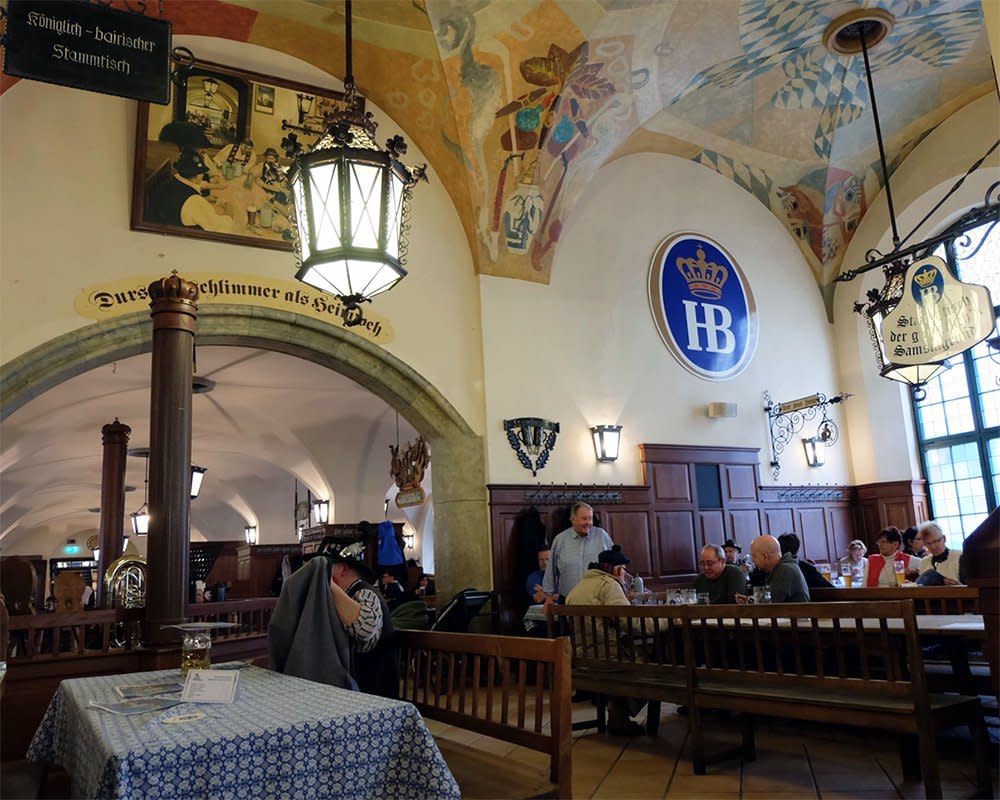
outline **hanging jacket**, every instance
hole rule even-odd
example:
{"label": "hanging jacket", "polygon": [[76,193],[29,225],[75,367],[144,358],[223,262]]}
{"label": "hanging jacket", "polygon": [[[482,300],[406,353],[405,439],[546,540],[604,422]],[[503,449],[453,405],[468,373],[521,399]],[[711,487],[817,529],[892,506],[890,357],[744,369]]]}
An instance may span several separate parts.
{"label": "hanging jacket", "polygon": [[378,557],[377,562],[379,566],[389,566],[400,565],[404,563],[404,558],[402,550],[396,537],[395,528],[392,522],[385,520],[377,526],[378,542]]}
{"label": "hanging jacket", "polygon": [[307,562],[284,582],[268,628],[268,643],[270,662],[273,669],[282,673],[338,687],[358,690],[358,685],[349,670],[351,652],[347,634],[336,612],[329,584],[330,580],[331,563],[326,557],[316,557]]}

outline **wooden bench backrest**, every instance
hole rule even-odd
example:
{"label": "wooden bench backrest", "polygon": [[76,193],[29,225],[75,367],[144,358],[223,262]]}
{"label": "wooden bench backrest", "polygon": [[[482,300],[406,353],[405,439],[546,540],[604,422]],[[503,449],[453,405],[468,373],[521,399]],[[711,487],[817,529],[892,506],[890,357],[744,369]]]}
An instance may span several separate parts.
{"label": "wooden bench backrest", "polygon": [[571,711],[570,643],[567,638],[546,639],[464,633],[403,630],[396,633],[402,668],[401,699],[412,702],[424,716],[550,754],[550,781],[558,785],[560,797],[571,797]]}
{"label": "wooden bench backrest", "polygon": [[917,614],[944,614],[981,613],[978,588],[966,586],[928,586],[924,587],[841,589],[833,588],[815,588],[810,590],[811,597],[814,602],[853,602],[879,600],[913,600]]}
{"label": "wooden bench backrest", "polygon": [[[694,655],[689,666],[695,684],[707,681],[753,686],[800,686],[883,696],[890,695],[911,698],[918,706],[926,702],[926,686],[913,600],[850,603],[793,603],[750,606],[689,606],[682,609],[685,620],[685,650]],[[892,629],[889,620],[899,620]]]}
{"label": "wooden bench backrest", "polygon": [[682,648],[682,622],[675,606],[613,606],[553,605],[547,610],[551,623],[550,633],[571,638],[574,668],[593,668],[614,663],[621,670],[644,669],[653,664],[666,670],[683,674],[685,669]]}

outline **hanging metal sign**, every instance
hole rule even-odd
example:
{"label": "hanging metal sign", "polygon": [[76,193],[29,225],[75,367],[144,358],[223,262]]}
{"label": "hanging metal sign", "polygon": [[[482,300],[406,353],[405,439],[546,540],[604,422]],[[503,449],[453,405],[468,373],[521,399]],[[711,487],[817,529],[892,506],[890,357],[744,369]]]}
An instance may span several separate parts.
{"label": "hanging metal sign", "polygon": [[167,105],[170,98],[170,67],[172,26],[169,21],[120,11],[104,6],[70,0],[9,0],[3,70],[6,74],[91,91]]}
{"label": "hanging metal sign", "polygon": [[882,340],[887,362],[902,365],[917,365],[943,361],[969,349],[990,335],[995,325],[993,306],[988,289],[980,285],[963,283],[951,275],[944,260],[936,256],[930,256],[911,264],[905,275],[903,295],[896,307],[887,314],[881,325]]}
{"label": "hanging metal sign", "polygon": [[685,369],[702,378],[714,381],[728,380],[742,372],[752,360],[758,339],[758,322],[755,302],[748,282],[735,260],[722,246],[701,234],[678,233],[663,241],[653,257],[648,276],[648,296],[653,319],[660,336],[678,361]]}

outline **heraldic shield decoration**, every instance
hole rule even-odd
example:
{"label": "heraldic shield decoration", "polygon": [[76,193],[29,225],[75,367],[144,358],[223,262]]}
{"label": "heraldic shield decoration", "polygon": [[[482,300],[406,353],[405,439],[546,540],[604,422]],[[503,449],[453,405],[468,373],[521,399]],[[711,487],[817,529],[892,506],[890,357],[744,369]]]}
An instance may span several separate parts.
{"label": "heraldic shield decoration", "polygon": [[664,240],[656,250],[650,266],[648,281],[648,293],[651,312],[658,332],[672,354],[685,369],[706,380],[723,381],[739,375],[752,360],[758,340],[758,320],[755,302],[748,282],[735,260],[722,246],[705,236],[693,233],[677,233]]}

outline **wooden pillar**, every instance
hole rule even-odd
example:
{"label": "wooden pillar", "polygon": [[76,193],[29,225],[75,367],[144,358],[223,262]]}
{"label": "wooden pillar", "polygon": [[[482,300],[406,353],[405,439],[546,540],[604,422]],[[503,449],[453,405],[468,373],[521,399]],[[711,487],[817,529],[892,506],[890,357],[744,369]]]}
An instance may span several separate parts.
{"label": "wooden pillar", "polygon": [[131,428],[120,422],[116,416],[114,422],[102,426],[103,456],[101,486],[101,504],[97,590],[97,607],[102,608],[110,607],[110,599],[105,597],[104,577],[108,566],[123,553],[123,532],[125,509],[125,481],[127,449]]}
{"label": "wooden pillar", "polygon": [[162,631],[160,626],[183,621],[188,592],[188,574],[193,357],[194,339],[197,326],[198,285],[182,278],[174,271],[171,276],[154,281],[148,287],[153,323],[149,465],[149,507],[150,519],[147,549],[146,627],[144,641],[149,644],[178,642],[177,631]]}

